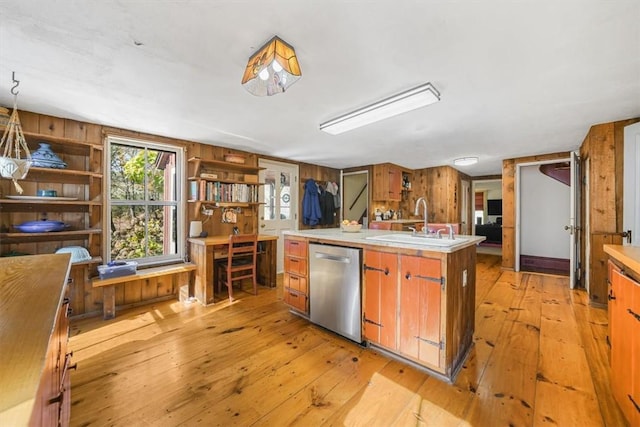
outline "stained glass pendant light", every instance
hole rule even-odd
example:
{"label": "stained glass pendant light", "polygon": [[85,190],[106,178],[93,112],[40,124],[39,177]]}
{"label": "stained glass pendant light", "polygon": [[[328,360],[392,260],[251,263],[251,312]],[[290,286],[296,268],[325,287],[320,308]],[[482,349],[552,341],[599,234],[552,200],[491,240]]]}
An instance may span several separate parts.
{"label": "stained glass pendant light", "polygon": [[242,84],[248,92],[256,96],[269,96],[284,92],[301,77],[301,70],[293,47],[275,35],[274,37],[250,57],[242,79]]}

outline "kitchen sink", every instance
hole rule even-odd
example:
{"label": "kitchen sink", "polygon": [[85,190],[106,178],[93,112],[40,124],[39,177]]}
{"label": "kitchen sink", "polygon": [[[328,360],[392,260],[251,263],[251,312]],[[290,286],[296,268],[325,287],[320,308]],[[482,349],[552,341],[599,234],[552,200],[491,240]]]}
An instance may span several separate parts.
{"label": "kitchen sink", "polygon": [[387,235],[371,236],[365,238],[371,240],[394,243],[399,243],[424,246],[429,246],[450,247],[465,243],[469,240],[466,238],[457,236],[453,239],[443,236],[440,238],[434,236],[414,235],[408,234],[385,234]]}

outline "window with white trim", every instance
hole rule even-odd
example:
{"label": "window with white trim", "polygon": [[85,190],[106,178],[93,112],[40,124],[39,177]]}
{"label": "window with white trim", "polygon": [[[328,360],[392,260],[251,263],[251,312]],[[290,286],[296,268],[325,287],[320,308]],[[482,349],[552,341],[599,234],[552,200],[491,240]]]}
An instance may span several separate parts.
{"label": "window with white trim", "polygon": [[186,211],[182,195],[184,179],[184,151],[182,147],[113,136],[108,136],[107,141],[107,163],[110,169],[106,180],[107,190],[107,222],[109,229],[107,235],[108,261],[121,260],[135,261],[142,265],[163,263],[183,260],[185,243],[184,216]]}

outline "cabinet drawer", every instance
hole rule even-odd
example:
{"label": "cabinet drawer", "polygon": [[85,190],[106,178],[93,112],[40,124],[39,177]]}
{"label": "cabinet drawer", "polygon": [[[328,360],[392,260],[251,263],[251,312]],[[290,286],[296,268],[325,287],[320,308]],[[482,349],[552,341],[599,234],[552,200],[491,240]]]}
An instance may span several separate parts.
{"label": "cabinet drawer", "polygon": [[306,258],[307,256],[307,251],[308,245],[306,241],[295,240],[291,239],[285,239],[285,253],[289,255]]}
{"label": "cabinet drawer", "polygon": [[286,304],[297,310],[302,312],[307,313],[307,297],[294,291],[289,289],[285,289],[284,296],[284,300]]}
{"label": "cabinet drawer", "polygon": [[288,273],[285,273],[284,278],[284,287],[292,289],[304,294],[308,296],[307,279],[308,278]]}
{"label": "cabinet drawer", "polygon": [[290,256],[285,256],[285,263],[284,267],[286,272],[293,273],[297,275],[307,277],[307,259],[288,257]]}

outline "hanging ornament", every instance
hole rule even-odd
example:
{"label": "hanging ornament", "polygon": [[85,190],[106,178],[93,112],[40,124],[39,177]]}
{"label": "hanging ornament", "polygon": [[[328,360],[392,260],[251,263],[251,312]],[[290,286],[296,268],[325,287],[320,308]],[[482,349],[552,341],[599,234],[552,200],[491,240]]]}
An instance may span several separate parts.
{"label": "hanging ornament", "polygon": [[4,133],[0,142],[0,176],[4,178],[12,180],[16,189],[19,194],[24,193],[22,188],[16,180],[25,178],[31,165],[31,154],[25,140],[17,110],[17,98],[18,92],[16,90],[20,82],[15,79],[15,72],[12,74],[14,85],[10,91],[14,96],[14,106],[13,111],[6,126]]}

